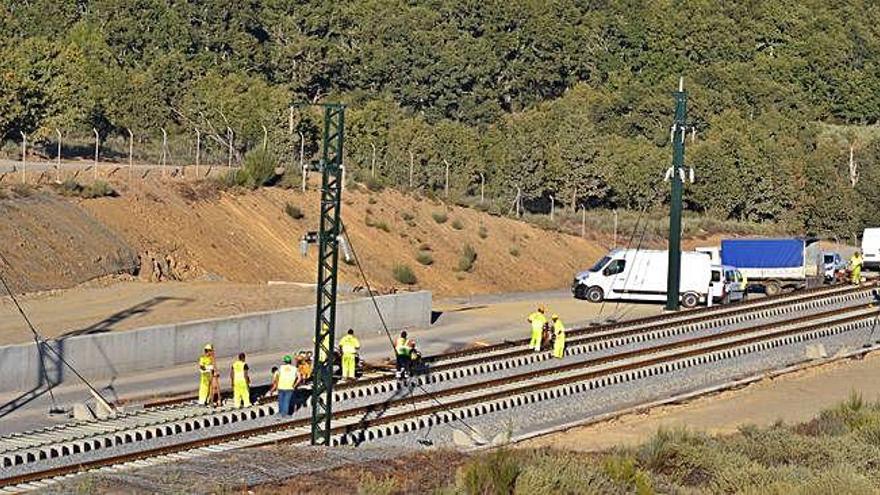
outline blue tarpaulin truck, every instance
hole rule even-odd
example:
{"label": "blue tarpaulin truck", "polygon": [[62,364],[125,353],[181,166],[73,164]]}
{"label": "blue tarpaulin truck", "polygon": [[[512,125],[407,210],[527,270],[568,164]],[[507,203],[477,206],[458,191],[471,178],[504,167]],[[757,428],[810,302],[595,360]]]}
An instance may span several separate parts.
{"label": "blue tarpaulin truck", "polygon": [[820,246],[817,239],[805,238],[745,238],[721,240],[721,264],[734,266],[746,277],[750,286],[762,286],[767,295],[776,295],[784,289],[796,289],[821,284],[824,273]]}

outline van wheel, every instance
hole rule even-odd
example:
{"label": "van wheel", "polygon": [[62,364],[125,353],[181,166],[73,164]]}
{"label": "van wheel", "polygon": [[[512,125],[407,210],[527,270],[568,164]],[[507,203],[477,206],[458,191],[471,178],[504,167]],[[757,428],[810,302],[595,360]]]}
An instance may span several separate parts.
{"label": "van wheel", "polygon": [[602,302],[604,298],[604,291],[599,287],[595,286],[589,288],[586,293],[586,299],[591,302],[595,303]]}
{"label": "van wheel", "polygon": [[574,291],[574,296],[576,299],[583,300],[587,298],[587,287],[583,285],[577,285]]}
{"label": "van wheel", "polygon": [[765,286],[765,294],[768,296],[775,296],[781,293],[782,288],[779,283],[775,281],[770,281]]}
{"label": "van wheel", "polygon": [[682,296],[681,301],[682,305],[686,308],[692,308],[697,306],[699,302],[699,298],[696,294],[692,293],[686,293]]}

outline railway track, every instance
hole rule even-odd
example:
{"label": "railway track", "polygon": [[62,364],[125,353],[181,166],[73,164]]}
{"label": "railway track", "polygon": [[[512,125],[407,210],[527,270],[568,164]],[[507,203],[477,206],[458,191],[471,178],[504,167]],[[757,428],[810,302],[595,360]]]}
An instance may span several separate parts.
{"label": "railway track", "polygon": [[[720,359],[763,350],[862,326],[872,322],[877,311],[862,304],[870,299],[870,287],[813,291],[801,297],[767,300],[762,304],[743,304],[717,312],[696,312],[693,318],[671,318],[659,325],[650,325],[651,318],[600,328],[584,328],[571,332],[570,355],[586,355],[629,343],[643,344],[660,337],[679,336],[692,332],[772,317],[776,310],[791,313],[801,304],[800,312],[836,304],[850,305],[772,323],[713,332],[649,346],[521,372],[513,372],[541,361],[542,353],[523,352],[524,342],[506,343],[489,351],[491,358],[468,350],[444,361],[443,356],[432,359],[433,371],[417,378],[426,386],[470,376],[487,375],[487,379],[433,391],[431,396],[420,394],[395,399],[396,387],[369,398],[369,394],[342,397],[342,404],[355,404],[358,398],[372,402],[339,410],[334,416],[334,443],[358,443],[449,421],[485,414],[565,393],[582,393],[594,389]],[[105,425],[91,425],[94,432],[70,443],[67,453],[51,432],[2,438],[0,453],[9,469],[30,464],[32,471],[0,479],[0,484],[29,488],[28,482],[68,475],[79,470],[155,458],[168,461],[182,451],[219,450],[280,441],[303,441],[308,439],[308,420],[304,418],[282,423],[265,421],[274,413],[274,404],[243,410],[204,415],[181,420],[162,421],[160,410],[145,411],[136,425],[120,422],[112,431],[100,430]],[[182,442],[112,456],[113,447],[153,441],[178,434]],[[102,450],[107,456],[65,466],[60,460]],[[341,393],[383,385],[379,380],[341,388]],[[254,426],[228,433],[219,428],[212,435],[212,427],[243,425],[250,420]],[[466,374],[463,370],[481,365],[483,371]],[[501,370],[508,372],[505,377],[488,377]],[[448,372],[448,379],[436,378]],[[197,433],[205,437],[189,439]],[[439,398],[446,407],[435,404]],[[20,446],[14,448],[13,438]]]}

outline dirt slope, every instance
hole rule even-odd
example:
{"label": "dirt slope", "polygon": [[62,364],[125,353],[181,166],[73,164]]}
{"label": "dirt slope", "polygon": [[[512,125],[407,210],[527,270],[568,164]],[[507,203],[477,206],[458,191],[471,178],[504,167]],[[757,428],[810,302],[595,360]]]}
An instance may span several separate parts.
{"label": "dirt slope", "polygon": [[[120,196],[95,199],[48,198],[40,201],[52,205],[53,212],[43,214],[24,199],[4,199],[4,207],[19,214],[4,216],[0,223],[5,242],[10,231],[15,249],[4,249],[4,254],[14,253],[29,279],[23,286],[30,290],[69,286],[97,276],[120,271],[117,264],[105,266],[116,252],[140,255],[142,280],[171,280],[222,279],[233,282],[262,283],[272,280],[314,282],[317,247],[312,246],[307,257],[300,256],[299,240],[306,231],[318,229],[318,193],[271,188],[254,191],[219,191],[209,183],[147,180],[129,187],[124,183],[113,184]],[[371,282],[382,288],[405,287],[392,274],[395,265],[408,265],[419,279],[413,287],[429,288],[441,296],[555,288],[567,285],[576,271],[588,265],[606,250],[596,242],[548,231],[511,219],[494,217],[472,209],[454,207],[388,190],[377,193],[354,187],[344,191],[343,219]],[[457,270],[462,250],[469,243],[478,255],[471,271]],[[363,285],[354,266],[342,264],[341,283],[353,286]],[[426,267],[415,260],[418,251],[428,249],[434,263]],[[284,211],[287,203],[301,209],[305,218],[295,220]],[[449,219],[439,224],[431,214],[445,214]]]}
{"label": "dirt slope", "polygon": [[[13,291],[18,292],[38,291],[71,286],[111,273],[131,273],[137,269],[137,253],[126,241],[78,205],[49,194],[37,193],[22,197],[0,199],[0,252],[9,262],[11,266],[0,265]],[[0,286],[0,294],[6,292]]]}

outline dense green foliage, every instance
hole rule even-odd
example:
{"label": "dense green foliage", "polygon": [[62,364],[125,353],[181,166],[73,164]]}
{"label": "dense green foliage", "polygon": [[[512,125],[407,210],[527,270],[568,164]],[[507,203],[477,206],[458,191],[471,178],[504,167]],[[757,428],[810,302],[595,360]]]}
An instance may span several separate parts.
{"label": "dense green foliage", "polygon": [[[264,124],[275,156],[293,157],[303,131],[309,156],[318,152],[319,115],[296,110],[290,134],[288,108],[291,103],[341,100],[349,103],[347,166],[364,178],[375,160],[376,175],[387,184],[408,187],[413,163],[412,186],[442,194],[449,163],[451,197],[478,193],[482,175],[488,198],[509,204],[521,188],[527,209],[547,210],[551,193],[563,207],[575,200],[590,207],[641,208],[663,202],[667,187],[661,180],[671,154],[667,139],[673,105],[670,94],[680,74],[686,75],[691,117],[700,132],[687,157],[699,180],[685,191],[689,208],[723,218],[783,222],[806,232],[849,234],[864,224],[879,221],[876,205],[880,188],[880,142],[864,129],[880,116],[880,4],[869,0],[742,2],[615,0],[579,1],[479,0],[366,0],[357,2],[200,0],[11,0],[0,7],[0,137],[17,140],[21,130],[48,144],[56,128],[100,131],[102,137],[127,136],[126,127],[154,137],[163,125],[173,135],[191,138],[194,126],[202,130],[207,143],[221,149],[231,126],[238,156],[262,144]],[[861,169],[858,185],[851,187],[848,162],[851,145]]]}

